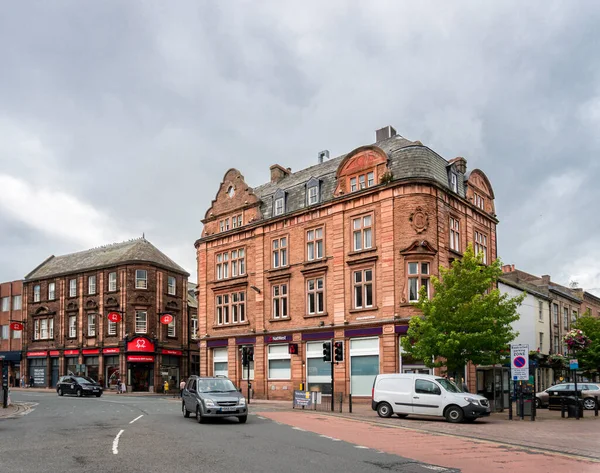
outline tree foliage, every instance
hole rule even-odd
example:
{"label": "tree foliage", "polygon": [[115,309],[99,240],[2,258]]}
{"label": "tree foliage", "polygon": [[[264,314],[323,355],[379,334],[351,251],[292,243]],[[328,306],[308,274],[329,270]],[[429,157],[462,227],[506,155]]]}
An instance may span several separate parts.
{"label": "tree foliage", "polygon": [[592,342],[584,349],[577,352],[577,357],[581,371],[588,372],[600,371],[600,319],[592,316],[588,308],[588,310],[574,322],[573,327],[583,332]]}
{"label": "tree foliage", "polygon": [[429,300],[423,287],[417,305],[422,312],[422,317],[413,317],[410,322],[407,335],[402,341],[402,346],[405,352],[416,358],[424,360],[425,364],[430,367],[445,366],[449,372],[463,372],[464,366],[469,362],[481,365],[486,365],[501,362],[511,341],[519,334],[512,330],[511,324],[520,318],[517,309],[526,295],[524,294],[512,298],[498,290],[496,284],[502,273],[501,263],[498,259],[488,266],[482,264],[482,258],[475,255],[472,246],[468,246],[461,260],[455,260],[450,269],[440,267],[440,279],[432,278],[433,295]]}

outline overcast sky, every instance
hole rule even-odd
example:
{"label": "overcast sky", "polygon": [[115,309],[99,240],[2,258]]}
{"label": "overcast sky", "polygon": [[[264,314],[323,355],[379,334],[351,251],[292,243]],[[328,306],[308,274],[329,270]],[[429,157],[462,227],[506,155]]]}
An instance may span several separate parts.
{"label": "overcast sky", "polygon": [[600,288],[600,159],[600,54],[600,1],[530,2],[278,1],[113,1],[56,1],[50,2],[5,2],[0,18],[0,281],[20,279],[47,257],[144,235],[189,272],[196,281],[194,242],[201,234],[201,220],[227,168],[238,167],[253,188],[269,180],[269,165],[277,163],[295,170],[315,164],[319,150],[329,149],[333,157],[374,141],[374,130],[391,123],[407,139],[421,141],[448,159],[464,155],[470,168],[480,167],[493,183],[499,220],[499,254],[504,262],[538,275],[547,274],[564,285],[574,280],[587,289]]}

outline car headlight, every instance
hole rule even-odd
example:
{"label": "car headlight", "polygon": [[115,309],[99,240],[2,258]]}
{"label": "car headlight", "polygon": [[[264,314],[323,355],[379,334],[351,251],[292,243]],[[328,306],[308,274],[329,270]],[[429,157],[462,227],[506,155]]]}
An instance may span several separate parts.
{"label": "car headlight", "polygon": [[244,406],[246,405],[246,401],[243,397],[238,400],[238,405],[240,406]]}
{"label": "car headlight", "polygon": [[215,407],[214,401],[210,399],[206,399],[204,400],[205,406],[210,407]]}
{"label": "car headlight", "polygon": [[479,404],[479,401],[477,399],[470,397],[464,397],[465,401],[466,401],[473,404]]}

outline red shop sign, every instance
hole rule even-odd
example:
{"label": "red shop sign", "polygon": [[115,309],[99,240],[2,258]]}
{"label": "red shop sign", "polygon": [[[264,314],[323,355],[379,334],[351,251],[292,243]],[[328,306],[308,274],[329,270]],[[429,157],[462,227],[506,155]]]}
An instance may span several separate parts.
{"label": "red shop sign", "polygon": [[22,331],[24,327],[22,323],[18,322],[14,322],[10,323],[10,329],[14,331]]}
{"label": "red shop sign", "polygon": [[72,350],[66,350],[64,351],[64,355],[79,355],[79,350],[75,350],[71,349]]}
{"label": "red shop sign", "polygon": [[47,351],[37,351],[35,352],[27,352],[26,356],[29,357],[46,357],[47,355]]}
{"label": "red shop sign", "polygon": [[162,352],[163,354],[168,355],[182,356],[182,352],[181,350],[177,350],[163,349]]}
{"label": "red shop sign", "polygon": [[98,349],[84,349],[83,351],[83,355],[98,355],[100,352],[100,350]]}
{"label": "red shop sign", "polygon": [[136,337],[127,343],[127,352],[154,352],[155,348],[154,343],[148,339],[144,337]]}
{"label": "red shop sign", "polygon": [[173,322],[173,316],[170,314],[165,314],[161,316],[160,321],[162,324],[167,325]]}
{"label": "red shop sign", "polygon": [[116,312],[109,312],[107,317],[109,321],[116,323],[120,322],[122,319],[122,317],[120,313]]}
{"label": "red shop sign", "polygon": [[103,354],[118,354],[119,352],[119,348],[104,348],[103,350]]}
{"label": "red shop sign", "polygon": [[59,355],[59,351],[57,350],[51,350],[49,353],[50,356],[53,357],[58,357]]}
{"label": "red shop sign", "polygon": [[130,355],[127,356],[127,361],[130,362],[154,362],[154,356],[131,355]]}

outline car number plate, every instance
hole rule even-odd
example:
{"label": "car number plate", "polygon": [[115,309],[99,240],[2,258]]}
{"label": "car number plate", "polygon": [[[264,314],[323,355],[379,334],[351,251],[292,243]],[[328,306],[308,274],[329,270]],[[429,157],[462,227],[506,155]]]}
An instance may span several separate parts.
{"label": "car number plate", "polygon": [[232,411],[236,410],[236,407],[232,406],[233,407],[221,407],[220,410],[224,412],[227,411]]}

